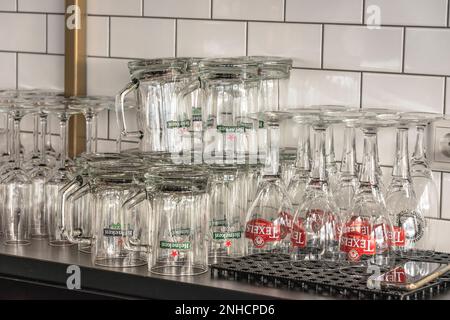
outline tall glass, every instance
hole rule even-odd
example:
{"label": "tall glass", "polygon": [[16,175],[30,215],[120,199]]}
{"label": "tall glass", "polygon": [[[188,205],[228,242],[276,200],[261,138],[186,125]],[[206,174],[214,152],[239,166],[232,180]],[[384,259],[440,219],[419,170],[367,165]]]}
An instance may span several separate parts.
{"label": "tall glass", "polygon": [[262,253],[283,253],[287,254],[289,250],[293,211],[292,204],[284,184],[280,176],[279,159],[280,125],[281,121],[288,119],[292,117],[291,113],[278,111],[276,112],[266,112],[258,115],[259,120],[264,120],[267,126],[267,154],[261,180],[258,186],[258,190],[254,201],[247,213],[245,227],[245,253],[248,255]]}

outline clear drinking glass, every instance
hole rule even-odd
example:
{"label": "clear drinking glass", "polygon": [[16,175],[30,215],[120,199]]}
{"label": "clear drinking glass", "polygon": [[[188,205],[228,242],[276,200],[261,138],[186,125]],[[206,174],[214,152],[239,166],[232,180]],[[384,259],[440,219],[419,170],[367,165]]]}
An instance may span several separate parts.
{"label": "clear drinking glass", "polygon": [[208,184],[207,173],[200,168],[193,168],[190,173],[185,170],[178,172],[176,168],[169,168],[160,174],[163,178],[158,187],[158,192],[153,201],[152,208],[153,216],[150,230],[154,230],[152,237],[152,248],[149,258],[149,270],[153,273],[162,275],[181,276],[198,275],[208,271],[208,247],[206,239],[209,208],[208,203]]}
{"label": "clear drinking glass", "polygon": [[408,257],[422,256],[432,254],[431,251],[422,251],[418,248],[425,248],[431,236],[428,230],[428,224],[417,200],[410,172],[410,161],[408,147],[408,137],[409,127],[420,120],[416,114],[410,113],[401,113],[397,128],[396,153],[393,171],[392,172],[392,179],[387,191],[386,202],[387,207],[391,215],[391,219],[393,224],[393,235],[392,244],[395,252]]}
{"label": "clear drinking glass", "polygon": [[347,215],[346,220],[342,227],[341,244],[341,251],[346,254],[348,263],[357,264],[363,266],[367,263],[374,264],[381,266],[388,266],[392,264],[394,260],[391,254],[391,248],[392,226],[385,203],[383,195],[380,189],[379,178],[376,172],[377,163],[376,154],[377,128],[396,125],[394,117],[387,115],[379,114],[375,116],[368,115],[365,119],[360,119],[354,123],[361,128],[364,134],[364,155],[360,175],[358,188],[355,194],[355,198],[349,215]]}
{"label": "clear drinking glass", "polygon": [[335,203],[330,190],[328,179],[328,173],[326,169],[326,157],[325,152],[327,127],[332,124],[341,120],[329,118],[324,118],[322,113],[327,109],[323,107],[321,108],[307,108],[311,110],[298,109],[293,111],[299,123],[303,117],[312,117],[309,113],[313,110],[318,110],[317,117],[312,121],[312,125],[314,133],[314,150],[313,163],[310,174],[310,179],[306,187],[302,198],[299,202],[299,206],[294,217],[291,240],[291,260],[298,261],[323,260],[330,261],[339,261],[341,254],[339,250],[340,230],[342,220],[338,209]]}
{"label": "clear drinking glass", "polygon": [[257,119],[263,120],[267,126],[267,151],[266,162],[262,174],[262,178],[258,186],[256,197],[247,213],[245,227],[245,254],[248,255],[262,253],[283,253],[287,254],[289,250],[293,211],[292,204],[280,175],[279,153],[280,131],[279,127],[281,122],[292,117],[291,113],[278,111],[276,112],[266,112],[257,115]]}
{"label": "clear drinking glass", "polygon": [[246,211],[242,205],[247,203],[245,184],[241,183],[245,173],[245,166],[228,165],[220,166],[216,165],[210,167],[210,209],[208,238],[209,244],[209,264],[219,263],[234,258],[243,256],[244,252],[243,239],[244,220]]}
{"label": "clear drinking glass", "polygon": [[205,96],[205,106],[202,110],[203,128],[203,150],[204,158],[207,163],[214,163],[222,164],[225,159],[227,164],[237,159],[241,163],[248,161],[252,163],[257,163],[257,131],[258,121],[248,116],[258,111],[258,98],[260,79],[258,72],[258,63],[249,59],[242,57],[240,58],[229,58],[207,59],[200,62],[202,88]]}
{"label": "clear drinking glass", "polygon": [[31,182],[27,173],[21,167],[22,163],[20,153],[20,122],[24,115],[34,111],[32,104],[28,101],[17,98],[0,98],[0,109],[9,113],[13,121],[12,132],[13,137],[12,144],[13,158],[14,162],[10,169],[5,171],[0,180],[0,191],[3,219],[3,233],[5,245],[26,245],[30,244],[31,195]]}

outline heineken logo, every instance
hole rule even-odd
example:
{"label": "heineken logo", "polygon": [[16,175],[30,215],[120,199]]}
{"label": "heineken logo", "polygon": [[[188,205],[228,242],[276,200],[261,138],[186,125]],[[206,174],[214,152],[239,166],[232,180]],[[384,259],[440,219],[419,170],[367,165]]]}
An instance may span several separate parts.
{"label": "heineken logo", "polygon": [[253,123],[242,122],[238,122],[238,126],[239,128],[243,128],[245,130],[252,130],[253,128]]}
{"label": "heineken logo", "polygon": [[214,219],[210,222],[210,226],[213,227],[222,227],[227,226],[227,220],[225,219]]}
{"label": "heineken logo", "polygon": [[221,133],[243,133],[245,128],[237,126],[232,126],[218,125],[217,127],[217,131]]}
{"label": "heineken logo", "polygon": [[236,232],[213,232],[213,239],[216,240],[237,239],[240,239],[242,234],[241,230]]}
{"label": "heineken logo", "polygon": [[196,122],[201,121],[202,121],[202,112],[201,108],[193,108],[192,113],[192,120]]}
{"label": "heineken logo", "polygon": [[260,129],[264,128],[264,121],[261,120],[260,119],[258,124]]}
{"label": "heineken logo", "polygon": [[191,232],[190,228],[180,228],[176,229],[172,229],[170,232],[171,236],[188,236],[192,233]]}
{"label": "heineken logo", "polygon": [[103,231],[103,235],[106,237],[118,237],[133,236],[133,230],[131,229],[126,230],[122,229],[122,227],[120,223],[116,223],[115,225],[114,223],[110,225],[109,228],[104,228]]}
{"label": "heineken logo", "polygon": [[184,120],[182,121],[167,121],[167,127],[168,129],[181,128],[187,128],[191,126],[191,121],[189,120]]}
{"label": "heineken logo", "polygon": [[176,242],[160,241],[160,248],[163,249],[170,249],[183,250],[187,250],[191,249],[191,243],[189,242]]}

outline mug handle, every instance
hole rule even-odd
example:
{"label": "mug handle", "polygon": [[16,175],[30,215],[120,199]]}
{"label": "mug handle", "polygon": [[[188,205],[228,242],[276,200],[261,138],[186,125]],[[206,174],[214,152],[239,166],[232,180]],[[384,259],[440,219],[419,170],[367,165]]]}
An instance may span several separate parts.
{"label": "mug handle", "polygon": [[[142,190],[135,193],[123,203],[122,208],[124,215],[128,215],[130,210],[142,203],[148,199],[147,193],[145,189]],[[137,244],[126,232],[124,246],[126,250],[137,252],[149,252],[150,244]],[[151,216],[147,214],[147,219]]]}

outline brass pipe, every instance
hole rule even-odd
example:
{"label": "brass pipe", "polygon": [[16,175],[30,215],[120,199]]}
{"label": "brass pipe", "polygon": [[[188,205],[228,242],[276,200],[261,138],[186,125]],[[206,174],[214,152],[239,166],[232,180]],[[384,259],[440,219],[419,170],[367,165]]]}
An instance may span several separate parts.
{"label": "brass pipe", "polygon": [[[79,96],[86,95],[87,91],[86,78],[86,55],[87,5],[87,0],[65,0],[65,93],[66,96]],[[68,150],[69,157],[73,157],[83,152],[86,146],[86,129],[85,120],[83,115],[71,116],[69,123]]]}

